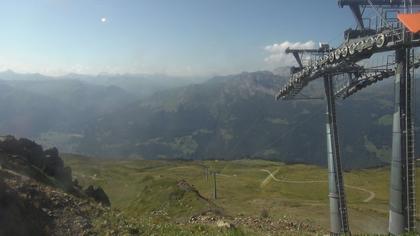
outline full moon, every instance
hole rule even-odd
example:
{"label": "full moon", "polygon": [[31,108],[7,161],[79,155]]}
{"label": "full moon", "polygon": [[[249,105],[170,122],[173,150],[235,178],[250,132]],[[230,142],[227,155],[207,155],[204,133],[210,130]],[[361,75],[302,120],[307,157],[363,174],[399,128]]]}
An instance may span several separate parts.
{"label": "full moon", "polygon": [[101,19],[102,24],[103,23],[107,22],[107,18],[103,17]]}

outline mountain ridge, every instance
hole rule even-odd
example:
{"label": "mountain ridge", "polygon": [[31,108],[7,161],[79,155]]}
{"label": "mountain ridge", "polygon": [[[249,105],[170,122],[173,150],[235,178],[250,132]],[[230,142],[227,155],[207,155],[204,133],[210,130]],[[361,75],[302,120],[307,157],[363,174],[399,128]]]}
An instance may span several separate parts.
{"label": "mountain ridge", "polygon": [[[324,120],[325,106],[322,100],[299,101],[274,101],[274,95],[287,78],[265,71],[218,77],[199,84],[158,92],[141,102],[132,104],[100,118],[86,130],[85,137],[79,150],[94,155],[113,157],[118,156],[147,159],[238,159],[247,157],[325,165]],[[389,85],[368,88],[353,98],[338,102],[339,131],[343,142],[344,164],[345,168],[352,168],[382,165],[387,162],[391,132],[389,124],[381,125],[377,120],[391,113],[392,109],[388,102],[392,97],[392,90]],[[321,93],[321,83],[313,82],[303,92],[308,95]],[[366,124],[355,124],[358,119],[367,119]],[[350,128],[354,125],[360,127]]]}
{"label": "mountain ridge", "polygon": [[[215,77],[204,82],[169,88],[161,88],[150,96],[142,97],[135,96],[116,85],[97,85],[75,79],[61,80],[2,80],[0,75],[1,105],[5,115],[0,118],[0,132],[30,137],[47,146],[56,146],[65,152],[78,153],[115,158],[166,159],[225,159],[258,158],[282,161],[289,163],[303,163],[326,165],[324,123],[325,103],[321,100],[306,100],[274,101],[274,94],[289,79],[280,73],[265,71],[258,71]],[[391,82],[372,86],[345,100],[337,100],[337,104],[339,132],[345,168],[369,167],[386,164],[390,158],[392,99],[393,86]],[[323,97],[323,87],[321,81],[313,81],[302,92],[305,96],[316,97]]]}

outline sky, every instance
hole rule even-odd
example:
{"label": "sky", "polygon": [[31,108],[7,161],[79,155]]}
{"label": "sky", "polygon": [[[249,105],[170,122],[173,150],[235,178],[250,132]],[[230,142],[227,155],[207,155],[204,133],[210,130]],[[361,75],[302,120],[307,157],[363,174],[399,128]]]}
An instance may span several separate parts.
{"label": "sky", "polygon": [[245,71],[268,70],[293,63],[293,59],[283,54],[284,49],[289,46],[316,47],[320,41],[336,45],[342,41],[344,30],[355,25],[349,9],[338,7],[336,0],[163,0],[1,0],[0,15],[0,70],[12,70],[25,73],[38,73],[50,75],[60,75],[69,73],[96,74],[102,73],[161,74],[184,76],[204,76],[236,73]]}

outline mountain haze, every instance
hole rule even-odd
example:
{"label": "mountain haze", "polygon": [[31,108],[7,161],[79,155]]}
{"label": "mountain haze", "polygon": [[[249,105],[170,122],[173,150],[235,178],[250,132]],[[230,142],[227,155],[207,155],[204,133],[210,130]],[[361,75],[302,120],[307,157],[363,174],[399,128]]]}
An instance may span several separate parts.
{"label": "mountain haze", "polygon": [[[21,75],[8,71],[0,74],[0,105],[2,113],[0,120],[0,133],[33,138],[47,147],[56,146],[64,152],[80,153],[103,157],[116,158],[126,157],[145,159],[227,159],[258,158],[326,165],[325,148],[325,100],[306,100],[274,101],[274,95],[287,80],[283,68],[274,73],[265,71],[215,77],[201,83],[196,82],[181,86],[187,79],[160,87],[141,78],[104,75],[96,76],[70,75],[64,78],[55,78],[39,75]],[[337,100],[338,126],[345,168],[364,167],[380,165],[388,162],[390,158],[391,130],[393,105],[393,84],[391,79],[386,82],[372,86],[344,101]],[[323,87],[321,81],[313,81],[302,93],[307,96],[323,97]],[[135,94],[136,87],[139,91],[148,91],[153,95],[147,96],[141,92]],[[131,93],[126,87],[131,83]]]}
{"label": "mountain haze", "polygon": [[[114,112],[102,116],[92,123],[85,132],[79,151],[93,155],[113,157],[125,156],[134,158],[153,159],[159,158],[170,159],[176,158],[197,159],[217,159],[262,158],[279,160],[287,162],[301,162],[325,165],[325,103],[321,100],[274,101],[274,94],[287,79],[268,72],[253,72],[214,78],[203,83],[156,93],[147,99],[129,105]],[[348,168],[381,165],[389,161],[390,152],[392,100],[393,87],[388,84],[381,86],[374,86],[345,101],[338,101],[338,112],[339,128],[345,167]],[[321,96],[322,83],[314,82],[303,92],[308,95]]]}
{"label": "mountain haze", "polygon": [[192,82],[186,79],[179,79],[167,76],[137,75],[103,75],[93,76],[73,74],[65,76],[53,77],[36,74],[21,74],[10,71],[0,72],[0,106],[2,114],[0,118],[0,132],[4,134],[11,134],[21,137],[30,137],[47,146],[58,146],[62,151],[75,152],[74,148],[78,143],[88,122],[95,119],[99,116],[111,112],[132,102],[145,97],[157,91],[180,86]]}

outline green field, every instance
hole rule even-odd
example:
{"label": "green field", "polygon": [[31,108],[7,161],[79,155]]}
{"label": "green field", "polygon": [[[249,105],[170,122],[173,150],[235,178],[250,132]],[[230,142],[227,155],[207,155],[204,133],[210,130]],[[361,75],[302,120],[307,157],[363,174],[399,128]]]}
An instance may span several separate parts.
{"label": "green field", "polygon": [[[211,200],[223,210],[223,214],[233,217],[261,217],[262,211],[272,219],[286,218],[296,222],[303,222],[320,228],[322,232],[327,232],[329,227],[329,221],[327,179],[327,170],[316,166],[298,164],[294,165],[287,165],[283,163],[257,160],[219,161],[155,161],[133,160],[105,160],[69,155],[63,155],[66,164],[72,168],[73,174],[83,186],[94,184],[102,186],[109,196],[113,207],[119,209],[126,215],[134,219],[145,219],[146,216],[157,224],[164,222],[177,224],[181,222],[186,222],[193,215],[204,211],[210,206],[191,196],[185,195],[182,199],[177,197],[176,183],[181,180],[185,180],[196,188],[202,196]],[[353,233],[387,233],[387,225],[389,168],[358,170],[345,173],[345,180],[351,229]],[[218,200],[213,200],[213,186],[211,178],[206,179],[205,172],[205,167],[218,172],[217,179]],[[239,226],[244,233],[255,235],[268,235],[253,227]],[[420,193],[417,187],[417,196]]]}

